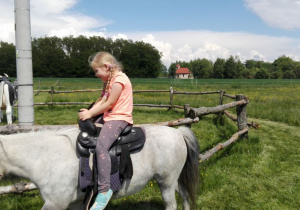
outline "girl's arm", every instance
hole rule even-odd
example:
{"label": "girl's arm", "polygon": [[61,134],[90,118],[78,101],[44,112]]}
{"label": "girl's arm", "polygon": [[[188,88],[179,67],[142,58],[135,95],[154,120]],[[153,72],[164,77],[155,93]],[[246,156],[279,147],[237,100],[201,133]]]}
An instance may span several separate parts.
{"label": "girl's arm", "polygon": [[85,109],[80,109],[79,116],[80,119],[84,121],[102,113],[112,108],[112,107],[117,101],[118,100],[123,88],[122,84],[118,83],[114,83],[112,86],[111,92],[109,97],[106,102],[102,103],[102,104],[98,102],[89,110]]}

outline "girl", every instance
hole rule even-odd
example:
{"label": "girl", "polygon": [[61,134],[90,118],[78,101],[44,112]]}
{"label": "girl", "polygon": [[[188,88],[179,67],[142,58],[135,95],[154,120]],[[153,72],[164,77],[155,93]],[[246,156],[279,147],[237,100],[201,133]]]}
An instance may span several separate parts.
{"label": "girl", "polygon": [[95,72],[95,76],[99,78],[104,82],[103,91],[101,95],[103,97],[98,99],[91,109],[80,109],[79,118],[84,121],[100,114],[104,114],[102,119],[104,123],[99,136],[96,147],[98,175],[98,194],[94,203],[91,209],[96,210],[104,209],[109,201],[113,193],[110,187],[110,182],[111,162],[108,150],[124,129],[129,124],[133,124],[132,112],[133,108],[133,101],[132,86],[130,80],[122,71],[122,65],[116,60],[114,56],[106,52],[99,52],[90,59],[90,65]]}

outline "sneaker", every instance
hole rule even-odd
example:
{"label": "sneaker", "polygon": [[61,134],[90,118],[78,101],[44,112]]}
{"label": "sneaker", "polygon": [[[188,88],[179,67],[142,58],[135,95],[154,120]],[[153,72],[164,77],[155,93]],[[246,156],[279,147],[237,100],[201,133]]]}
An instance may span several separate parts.
{"label": "sneaker", "polygon": [[99,193],[96,198],[94,203],[90,209],[91,210],[103,210],[107,205],[109,201],[112,196],[113,192],[110,188],[109,191],[105,194],[103,194]]}

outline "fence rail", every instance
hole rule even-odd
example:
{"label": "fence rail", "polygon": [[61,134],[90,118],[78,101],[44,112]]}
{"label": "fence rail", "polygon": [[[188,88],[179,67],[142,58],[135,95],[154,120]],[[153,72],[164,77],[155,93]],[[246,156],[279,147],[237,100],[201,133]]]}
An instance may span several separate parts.
{"label": "fence rail", "polygon": [[[212,155],[235,142],[240,138],[247,137],[250,127],[258,128],[260,126],[255,123],[251,123],[247,122],[246,106],[249,102],[247,97],[243,95],[238,95],[234,96],[228,94],[224,91],[198,92],[174,91],[171,86],[170,90],[147,90],[133,91],[134,93],[155,92],[153,93],[160,92],[170,93],[170,105],[138,104],[133,104],[136,106],[158,107],[171,109],[173,108],[184,109],[185,118],[164,122],[159,122],[152,124],[144,124],[139,126],[163,125],[171,127],[181,125],[186,125],[191,126],[191,124],[199,122],[199,118],[204,115],[213,114],[224,114],[232,120],[237,122],[238,131],[232,135],[232,137],[223,143],[219,143],[211,149],[198,156],[199,162],[209,159]],[[174,94],[202,95],[207,94],[219,94],[220,98],[220,105],[213,107],[209,107],[191,108],[189,104],[185,104],[184,106],[178,106],[173,104],[173,98]],[[22,183],[20,184],[16,184],[12,186],[0,187],[0,194],[5,194],[26,191],[37,189],[32,183]],[[26,127],[27,128],[16,126],[0,126],[0,134],[9,134],[17,132],[26,132],[43,128],[46,126],[34,126],[30,128]],[[49,90],[37,91],[40,92],[50,92],[52,101],[53,94],[65,93],[88,92],[102,91],[100,90],[86,90],[64,91],[54,91],[53,86],[50,91]],[[72,105],[91,104],[88,102],[51,102],[45,103],[35,103],[35,105]],[[226,109],[232,108],[236,107],[237,118],[229,113]],[[223,96],[236,100],[234,101],[223,105]],[[74,125],[70,127],[76,126]]]}
{"label": "fence rail", "polygon": [[[169,90],[134,90],[133,93],[169,93],[170,101],[168,105],[164,104],[157,105],[151,104],[134,104],[134,106],[138,106],[163,108],[167,108],[171,109],[175,108],[180,109],[184,109],[184,106],[174,105],[174,95],[202,95],[215,94],[219,94],[221,99],[223,100],[223,97],[227,97],[232,99],[236,99],[236,96],[231,95],[222,90],[218,91],[195,92],[181,91],[175,91],[171,86]],[[51,94],[51,102],[41,103],[37,103],[33,104],[36,106],[55,105],[87,105],[91,103],[87,102],[53,102],[53,95],[55,94],[68,93],[89,92],[100,92],[103,90],[101,89],[94,89],[80,90],[76,90],[58,91],[54,90],[54,87],[51,87],[51,89],[45,90],[40,90],[34,91],[36,96],[37,95],[41,92],[45,92]]]}

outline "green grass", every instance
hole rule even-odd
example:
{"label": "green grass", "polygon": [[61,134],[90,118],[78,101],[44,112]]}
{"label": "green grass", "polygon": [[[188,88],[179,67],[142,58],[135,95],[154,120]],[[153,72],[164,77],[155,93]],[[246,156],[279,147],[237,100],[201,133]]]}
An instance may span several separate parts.
{"label": "green grass", "polygon": [[299,150],[292,148],[297,148],[297,144],[299,143],[300,133],[298,128],[283,124],[265,121],[256,121],[261,124],[261,128],[256,131],[250,131],[249,139],[245,139],[240,141],[233,146],[221,152],[206,162],[202,163],[203,178],[202,183],[201,194],[199,201],[199,207],[208,208],[212,206],[216,209],[224,209],[228,208],[243,209],[298,209],[300,202],[297,200],[300,194],[299,187],[299,172],[300,168],[299,161]]}
{"label": "green grass", "polygon": [[[168,90],[172,86],[174,90],[179,91],[202,92],[223,90],[232,95],[239,94],[243,94],[249,97],[250,103],[247,107],[249,116],[258,119],[264,119],[278,122],[282,122],[291,125],[300,126],[300,80],[211,80],[183,80],[161,79],[132,79],[133,90]],[[34,79],[34,90],[50,89],[55,83],[54,90],[102,89],[102,84],[99,80],[90,78],[76,79],[43,79]],[[71,93],[55,94],[52,99],[50,93],[41,93],[34,98],[35,102],[68,102],[92,102],[98,97],[99,93],[95,92],[91,93]],[[216,95],[204,95],[200,96],[194,95],[174,95],[174,104],[183,106],[188,103],[191,107],[210,106],[216,106],[219,102],[219,97]],[[134,93],[134,103],[138,104],[140,103],[165,104],[169,104],[169,93]],[[232,100],[224,98],[224,104]]]}
{"label": "green grass", "polygon": [[[132,79],[134,90],[149,89],[168,90],[170,86],[179,91],[207,91],[224,90],[231,95],[244,94],[248,96],[250,101],[247,107],[248,121],[253,121],[260,124],[260,129],[250,129],[248,139],[239,140],[233,145],[219,152],[206,161],[200,164],[200,171],[201,185],[197,202],[198,209],[299,209],[300,203],[300,153],[299,149],[300,131],[300,80],[205,80],[191,81],[159,79]],[[206,151],[217,144],[228,139],[237,131],[236,124],[225,117],[218,118],[212,114],[201,118],[199,123],[193,124],[192,128],[200,142],[202,152]],[[153,180],[139,193],[128,197],[112,201],[106,209],[141,209],[145,210],[156,209],[164,209],[164,205],[157,185]],[[81,106],[40,106],[35,108],[35,124],[75,124],[77,120],[77,111]],[[0,209],[41,209],[43,202],[37,190],[19,195],[8,195],[0,196]],[[176,119],[183,117],[183,110],[166,111],[168,109],[134,107],[134,120],[136,124],[151,123]],[[189,103],[192,107],[209,106],[216,106],[219,102],[219,95],[188,96],[174,95],[174,104],[182,105]],[[85,79],[77,80],[75,84],[73,79],[60,79],[60,90],[81,89],[101,89],[102,85],[95,79]],[[148,103],[169,104],[169,93],[135,93],[134,98],[134,103]],[[91,102],[98,93],[76,94],[54,95],[53,101],[82,101]],[[50,93],[41,93],[34,98],[35,102],[44,102],[50,100]],[[41,86],[45,84],[44,89],[49,89],[58,79],[41,79]],[[6,185],[16,180],[5,179],[1,181],[0,185]],[[235,109],[231,109],[231,113],[235,113]],[[227,98],[224,103],[231,101]]]}

